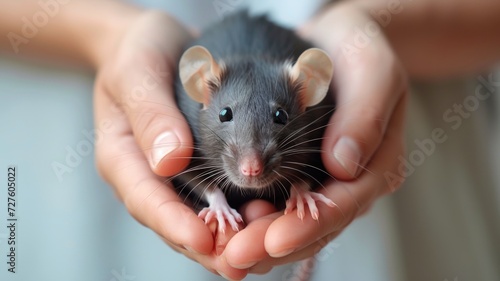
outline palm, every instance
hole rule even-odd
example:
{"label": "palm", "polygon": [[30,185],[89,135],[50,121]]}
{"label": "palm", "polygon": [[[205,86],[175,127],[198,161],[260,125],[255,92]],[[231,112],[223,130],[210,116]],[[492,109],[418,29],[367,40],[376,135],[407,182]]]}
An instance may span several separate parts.
{"label": "palm", "polygon": [[[179,172],[187,163],[192,152],[190,131],[180,112],[176,109],[173,91],[173,75],[176,63],[182,47],[190,37],[184,28],[164,14],[153,12],[141,17],[129,29],[117,46],[113,56],[100,69],[95,87],[95,113],[96,127],[106,132],[102,140],[96,144],[96,156],[99,169],[104,178],[114,187],[117,194],[132,215],[139,221],[156,232],[173,248],[186,254],[208,268],[218,268],[218,258],[213,251],[214,245],[212,230],[199,219],[192,209],[186,206],[170,183],[158,175],[168,176]],[[176,131],[183,139],[183,146],[157,164],[152,163],[151,153],[158,147],[152,144],[156,135],[166,129]],[[187,249],[200,254],[188,252]]]}

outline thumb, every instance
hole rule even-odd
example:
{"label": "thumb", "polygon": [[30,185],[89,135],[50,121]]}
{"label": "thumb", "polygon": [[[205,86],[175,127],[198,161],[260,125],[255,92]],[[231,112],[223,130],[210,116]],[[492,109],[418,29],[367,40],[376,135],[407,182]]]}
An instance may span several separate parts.
{"label": "thumb", "polygon": [[[350,180],[357,177],[364,169],[384,139],[389,121],[392,117],[396,105],[403,97],[407,90],[406,75],[399,61],[386,38],[384,32],[369,36],[364,33],[360,35],[357,31],[363,26],[376,23],[368,12],[348,3],[340,4],[331,6],[326,9],[300,30],[301,34],[329,53],[333,59],[335,72],[333,76],[333,85],[335,89],[337,107],[325,132],[325,137],[322,146],[322,158],[326,168],[335,178],[343,180]],[[362,43],[359,39],[363,35]]]}
{"label": "thumb", "polygon": [[[390,52],[384,53],[387,55],[382,57],[381,52],[374,57],[363,59],[353,63],[342,59],[338,60],[340,65],[335,69],[342,69],[342,73],[338,73],[334,83],[337,87],[337,108],[330,121],[330,125],[325,132],[325,141],[323,145],[323,160],[327,169],[338,179],[349,180],[357,177],[363,170],[383,140],[388,124],[392,117],[396,105],[406,91],[406,77],[397,60]],[[356,66],[360,62],[363,66]]]}
{"label": "thumb", "polygon": [[123,87],[118,87],[124,90],[111,93],[119,102],[126,114],[132,129],[136,142],[144,153],[153,171],[159,176],[171,176],[183,170],[189,163],[193,150],[193,141],[190,129],[184,117],[177,107],[173,90],[173,76],[165,63],[158,62],[156,65],[152,64],[141,69],[136,68],[134,75],[125,81]]}

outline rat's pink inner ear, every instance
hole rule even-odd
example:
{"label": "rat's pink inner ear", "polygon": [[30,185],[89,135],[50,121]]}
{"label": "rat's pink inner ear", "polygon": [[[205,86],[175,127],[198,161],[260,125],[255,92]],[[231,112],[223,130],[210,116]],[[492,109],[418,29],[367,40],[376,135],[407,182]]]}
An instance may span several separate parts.
{"label": "rat's pink inner ear", "polygon": [[321,102],[326,95],[333,75],[333,64],[328,55],[323,50],[316,48],[310,48],[302,53],[290,71],[291,79],[302,84],[302,89],[300,93],[303,108],[313,106]]}
{"label": "rat's pink inner ear", "polygon": [[193,46],[184,52],[179,63],[179,73],[181,82],[187,94],[194,100],[203,104],[205,108],[210,103],[211,93],[208,81],[217,81],[220,74],[221,68],[213,58],[211,54],[205,47],[199,46]]}

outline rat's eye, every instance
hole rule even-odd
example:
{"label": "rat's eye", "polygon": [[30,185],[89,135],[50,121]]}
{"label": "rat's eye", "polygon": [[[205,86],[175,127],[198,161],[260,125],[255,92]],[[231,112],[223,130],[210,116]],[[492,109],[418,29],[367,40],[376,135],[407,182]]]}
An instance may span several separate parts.
{"label": "rat's eye", "polygon": [[232,111],[230,107],[224,107],[219,113],[219,118],[221,122],[228,122],[233,120],[233,115]]}
{"label": "rat's eye", "polygon": [[285,125],[288,121],[288,116],[287,112],[283,109],[282,108],[278,108],[274,114],[274,121],[275,123]]}

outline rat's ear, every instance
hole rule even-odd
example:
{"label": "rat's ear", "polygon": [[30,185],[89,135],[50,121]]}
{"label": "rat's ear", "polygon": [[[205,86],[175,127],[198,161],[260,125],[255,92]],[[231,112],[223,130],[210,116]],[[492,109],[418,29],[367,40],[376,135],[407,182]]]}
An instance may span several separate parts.
{"label": "rat's ear", "polygon": [[333,65],[328,55],[323,50],[316,48],[310,48],[302,53],[295,64],[292,66],[291,73],[292,80],[302,83],[303,87],[300,93],[301,95],[302,105],[304,108],[316,105],[322,101],[328,91],[333,73]]}
{"label": "rat's ear", "polygon": [[210,52],[205,48],[201,46],[193,46],[184,52],[179,63],[179,73],[181,81],[186,92],[192,99],[207,106],[210,100],[210,91],[208,81],[218,79],[220,72],[220,68],[216,61],[213,58]]}

